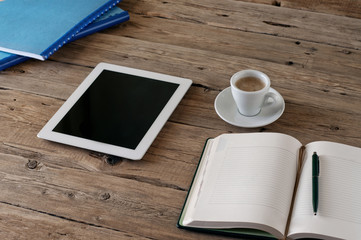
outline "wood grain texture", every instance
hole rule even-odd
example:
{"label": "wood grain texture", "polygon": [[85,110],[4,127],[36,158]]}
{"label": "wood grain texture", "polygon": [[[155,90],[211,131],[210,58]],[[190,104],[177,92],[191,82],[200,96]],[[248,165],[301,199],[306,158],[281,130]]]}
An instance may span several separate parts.
{"label": "wood grain texture", "polygon": [[[196,233],[175,228],[184,201],[206,139],[230,132],[278,132],[292,135],[304,143],[319,140],[333,141],[361,147],[361,63],[361,32],[360,1],[345,1],[340,4],[333,0],[299,1],[246,0],[242,1],[187,0],[150,0],[124,1],[118,5],[130,13],[130,21],[65,45],[45,62],[31,60],[0,72],[0,224],[0,239],[230,239],[227,237]],[[119,160],[113,165],[109,164],[110,156],[99,153],[42,140],[36,137],[37,133],[99,62],[105,62],[193,79],[193,84],[141,161]],[[229,86],[229,80],[233,73],[248,68],[261,70],[270,76],[274,88],[281,93],[286,103],[286,110],[279,120],[267,126],[249,129],[232,126],[220,119],[214,109],[214,100],[221,90]]]}
{"label": "wood grain texture", "polygon": [[360,19],[361,17],[361,0],[347,0],[343,1],[331,0],[288,0],[284,1],[280,1],[280,6],[305,10],[330,14],[345,16]]}
{"label": "wood grain texture", "polygon": [[249,2],[262,4],[271,5],[279,7],[285,7],[295,9],[299,9],[316,12],[337,15],[350,17],[357,18],[361,18],[361,0],[345,0],[341,1],[335,0],[243,0],[243,2]]}

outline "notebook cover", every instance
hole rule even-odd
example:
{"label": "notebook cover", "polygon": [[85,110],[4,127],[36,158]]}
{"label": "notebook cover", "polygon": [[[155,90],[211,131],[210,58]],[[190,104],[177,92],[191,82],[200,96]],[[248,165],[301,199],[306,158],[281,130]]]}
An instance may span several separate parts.
{"label": "notebook cover", "polygon": [[0,51],[7,52],[30,57],[42,60],[46,59],[58,49],[72,38],[82,29],[104,13],[116,5],[121,0],[59,0],[55,1],[43,0],[6,0],[0,2]]}
{"label": "notebook cover", "polygon": [[[129,20],[129,16],[128,12],[123,10],[118,7],[114,7],[104,14],[98,18],[75,35],[69,42],[73,41],[91,34],[98,31],[105,29],[125,21]],[[29,57],[3,52],[0,52],[0,71],[25,61],[29,59]]]}

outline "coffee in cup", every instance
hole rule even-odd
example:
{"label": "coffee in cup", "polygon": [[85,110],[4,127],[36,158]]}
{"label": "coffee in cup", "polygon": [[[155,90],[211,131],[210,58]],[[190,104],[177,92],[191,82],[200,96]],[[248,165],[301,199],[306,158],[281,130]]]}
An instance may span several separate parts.
{"label": "coffee in cup", "polygon": [[239,79],[235,82],[235,86],[241,90],[249,92],[258,91],[264,88],[265,86],[264,82],[263,81],[256,77],[244,77]]}

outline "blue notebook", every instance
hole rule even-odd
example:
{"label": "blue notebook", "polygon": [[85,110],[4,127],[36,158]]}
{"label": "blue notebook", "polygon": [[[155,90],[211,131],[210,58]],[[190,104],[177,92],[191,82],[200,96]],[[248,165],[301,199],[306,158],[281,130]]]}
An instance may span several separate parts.
{"label": "blue notebook", "polygon": [[[121,9],[117,7],[114,7],[104,14],[98,18],[93,22],[84,28],[73,37],[69,42],[84,37],[93,33],[107,28],[125,21],[129,20],[129,16],[128,12]],[[0,52],[0,71],[25,61],[29,59],[29,57],[22,56],[14,54],[4,52]]]}
{"label": "blue notebook", "polygon": [[0,2],[0,51],[2,51],[43,60],[47,59],[53,53],[72,38],[82,29],[101,15],[116,5],[121,0],[58,0],[54,1],[46,0],[6,0]]}

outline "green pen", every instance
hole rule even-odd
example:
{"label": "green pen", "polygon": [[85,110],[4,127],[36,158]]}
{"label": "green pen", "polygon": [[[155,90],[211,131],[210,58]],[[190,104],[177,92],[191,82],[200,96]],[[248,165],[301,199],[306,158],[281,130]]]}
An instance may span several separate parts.
{"label": "green pen", "polygon": [[319,188],[318,179],[320,170],[319,159],[319,158],[316,152],[314,152],[312,156],[312,202],[314,215],[317,215],[318,201],[319,201],[318,196],[319,198],[318,193]]}

